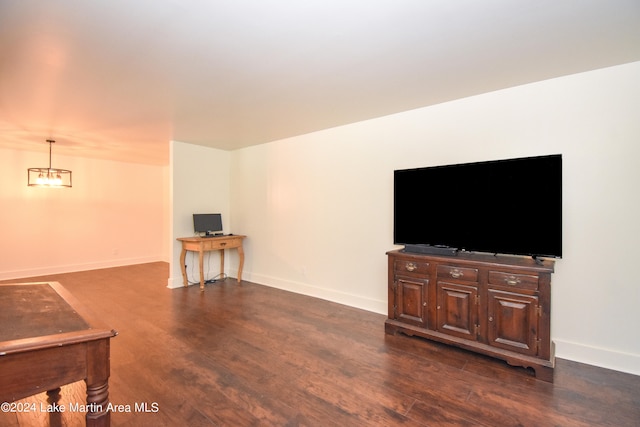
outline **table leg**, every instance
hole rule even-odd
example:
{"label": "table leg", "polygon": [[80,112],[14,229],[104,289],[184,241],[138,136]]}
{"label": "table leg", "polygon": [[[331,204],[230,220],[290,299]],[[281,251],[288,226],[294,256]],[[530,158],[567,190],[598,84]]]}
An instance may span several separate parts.
{"label": "table leg", "polygon": [[[49,408],[59,408],[58,404],[61,397],[60,394],[61,388],[59,387],[54,389],[46,391],[47,397],[48,395],[47,401],[49,404]],[[49,426],[62,426],[62,416],[61,411],[54,409],[49,412]]]}
{"label": "table leg", "polygon": [[93,427],[106,427],[110,425],[110,411],[107,410],[109,401],[108,384],[108,380],[110,373],[109,360],[110,346],[109,339],[87,342],[87,377],[85,381],[87,388],[87,408],[89,409],[86,415],[86,425]]}
{"label": "table leg", "polygon": [[203,265],[204,251],[200,249],[199,254],[199,262],[200,282],[200,290],[204,292],[204,274]]}
{"label": "table leg", "polygon": [[47,402],[53,405],[58,403],[60,399],[60,394],[61,388],[59,387],[54,389],[46,391],[47,397],[48,395]]}
{"label": "table leg", "polygon": [[181,269],[183,277],[183,286],[187,287],[188,285],[186,269],[186,265],[185,261],[186,255],[186,251],[183,243],[183,247],[181,252],[180,259]]}
{"label": "table leg", "polygon": [[244,260],[244,253],[242,245],[240,245],[237,249],[237,250],[239,257],[239,265],[237,277],[237,281],[239,284],[242,280],[242,275]]}
{"label": "table leg", "polygon": [[225,253],[224,249],[220,249],[219,251],[220,257],[220,273],[221,277],[224,277],[224,273]]}

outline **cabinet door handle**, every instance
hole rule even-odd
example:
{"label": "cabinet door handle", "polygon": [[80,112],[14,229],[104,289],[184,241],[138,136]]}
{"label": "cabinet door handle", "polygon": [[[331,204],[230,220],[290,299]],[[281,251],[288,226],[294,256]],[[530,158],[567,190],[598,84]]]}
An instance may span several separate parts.
{"label": "cabinet door handle", "polygon": [[407,262],[405,266],[406,270],[410,272],[411,272],[415,271],[418,267],[417,264],[416,264],[412,262]]}
{"label": "cabinet door handle", "polygon": [[450,271],[450,276],[454,278],[459,278],[464,276],[463,272],[457,269],[455,269]]}
{"label": "cabinet door handle", "polygon": [[506,278],[505,277],[505,282],[509,285],[515,286],[521,283],[520,279],[514,276],[510,276]]}

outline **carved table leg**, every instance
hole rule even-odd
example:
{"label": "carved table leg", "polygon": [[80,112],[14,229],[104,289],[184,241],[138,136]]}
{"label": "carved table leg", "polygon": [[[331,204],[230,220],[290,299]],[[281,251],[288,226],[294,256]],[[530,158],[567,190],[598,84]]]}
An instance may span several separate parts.
{"label": "carved table leg", "polygon": [[110,425],[110,413],[107,409],[109,401],[108,396],[108,382],[103,382],[105,383],[91,385],[87,384],[87,406],[89,410],[86,415],[86,425],[94,427],[105,427]]}
{"label": "carved table leg", "polygon": [[62,414],[60,410],[54,409],[59,407],[58,403],[61,397],[60,394],[61,389],[59,386],[58,388],[46,391],[47,397],[48,395],[47,401],[52,409],[49,412],[49,424],[51,427],[62,426]]}
{"label": "carved table leg", "polygon": [[109,400],[108,385],[108,380],[110,372],[110,344],[108,339],[107,339],[87,343],[87,377],[85,381],[87,388],[87,405],[88,411],[86,415],[86,425],[93,427],[106,427],[110,425],[110,412],[108,409]]}

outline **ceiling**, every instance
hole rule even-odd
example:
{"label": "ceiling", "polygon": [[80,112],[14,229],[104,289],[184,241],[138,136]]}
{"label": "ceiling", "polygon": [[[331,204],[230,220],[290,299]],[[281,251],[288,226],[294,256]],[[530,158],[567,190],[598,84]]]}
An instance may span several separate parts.
{"label": "ceiling", "polygon": [[379,0],[55,0],[0,0],[0,147],[47,151],[46,138],[56,139],[55,153],[155,164],[168,164],[168,141],[173,140],[231,150],[536,81],[640,60],[640,0]]}

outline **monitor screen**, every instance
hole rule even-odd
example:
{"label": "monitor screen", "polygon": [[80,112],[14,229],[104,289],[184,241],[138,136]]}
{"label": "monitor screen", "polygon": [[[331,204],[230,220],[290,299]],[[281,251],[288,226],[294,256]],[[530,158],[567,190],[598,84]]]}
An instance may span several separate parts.
{"label": "monitor screen", "polygon": [[218,212],[213,214],[193,214],[194,231],[197,233],[204,233],[208,234],[221,233],[223,230],[221,216]]}

